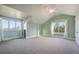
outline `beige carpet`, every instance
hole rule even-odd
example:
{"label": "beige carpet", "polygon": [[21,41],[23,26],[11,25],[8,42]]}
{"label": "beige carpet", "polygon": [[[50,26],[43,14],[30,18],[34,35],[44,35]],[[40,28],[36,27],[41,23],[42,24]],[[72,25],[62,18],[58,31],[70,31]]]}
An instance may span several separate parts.
{"label": "beige carpet", "polygon": [[7,53],[11,54],[9,53],[14,54],[66,54],[79,53],[79,46],[74,42],[76,41],[72,41],[64,39],[55,38],[41,37],[34,37],[36,38],[24,39],[19,39],[11,40],[3,42],[0,43],[0,53],[4,53],[9,54]]}

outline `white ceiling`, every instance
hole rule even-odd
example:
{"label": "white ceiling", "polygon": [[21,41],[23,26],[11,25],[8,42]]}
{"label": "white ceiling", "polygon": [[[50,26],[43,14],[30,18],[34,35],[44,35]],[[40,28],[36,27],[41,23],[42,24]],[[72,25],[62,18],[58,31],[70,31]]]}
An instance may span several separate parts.
{"label": "white ceiling", "polygon": [[[49,5],[41,4],[7,4],[9,5],[5,5],[16,9],[17,9],[27,14],[25,15],[28,16],[32,16],[27,19],[30,20],[36,23],[41,24],[48,20],[51,16],[59,14],[63,14],[74,15],[78,13],[79,7],[78,8],[79,5],[75,4],[53,4]],[[51,7],[51,9],[55,9],[55,11],[53,13],[49,13],[49,12],[47,8],[48,8]]]}

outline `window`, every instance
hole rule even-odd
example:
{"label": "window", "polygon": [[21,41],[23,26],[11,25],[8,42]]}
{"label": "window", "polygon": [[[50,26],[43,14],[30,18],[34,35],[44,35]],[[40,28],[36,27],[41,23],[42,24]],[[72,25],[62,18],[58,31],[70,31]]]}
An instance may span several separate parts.
{"label": "window", "polygon": [[16,28],[17,30],[21,30],[21,23],[22,22],[18,21],[16,23]]}
{"label": "window", "polygon": [[9,23],[9,28],[11,29],[15,29],[15,21],[10,20]]}
{"label": "window", "polygon": [[8,29],[8,20],[2,20],[2,25],[3,29]]}
{"label": "window", "polygon": [[63,22],[57,22],[54,28],[54,32],[65,32],[65,23]]}

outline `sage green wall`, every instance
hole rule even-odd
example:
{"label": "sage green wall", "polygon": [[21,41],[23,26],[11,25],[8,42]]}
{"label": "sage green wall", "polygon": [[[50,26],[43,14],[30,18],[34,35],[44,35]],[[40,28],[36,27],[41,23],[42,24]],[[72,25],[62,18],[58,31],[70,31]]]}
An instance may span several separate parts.
{"label": "sage green wall", "polygon": [[28,20],[27,25],[26,37],[38,36],[39,26],[39,25],[30,21],[29,22]]}
{"label": "sage green wall", "polygon": [[67,29],[68,33],[67,34],[69,38],[75,38],[75,17],[73,16],[61,14],[59,15],[53,16],[53,17],[48,20],[48,21],[41,25],[40,35],[45,36],[51,36],[51,22],[58,22],[67,20],[68,21],[67,25]]}

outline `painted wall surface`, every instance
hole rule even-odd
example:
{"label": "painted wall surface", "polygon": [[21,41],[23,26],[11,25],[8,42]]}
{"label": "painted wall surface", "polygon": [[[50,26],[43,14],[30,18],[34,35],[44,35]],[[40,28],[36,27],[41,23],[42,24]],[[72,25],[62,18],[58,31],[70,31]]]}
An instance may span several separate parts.
{"label": "painted wall surface", "polygon": [[34,23],[30,21],[28,21],[27,24],[27,28],[26,37],[34,37],[39,35],[39,25]]}
{"label": "painted wall surface", "polygon": [[1,40],[1,19],[0,21],[0,42]]}
{"label": "painted wall surface", "polygon": [[65,21],[66,19],[67,23],[67,32],[68,38],[75,38],[75,17],[73,16],[61,14],[59,15],[53,16],[53,17],[48,20],[48,21],[41,25],[40,35],[47,36],[51,36],[51,24],[52,22],[56,22]]}

